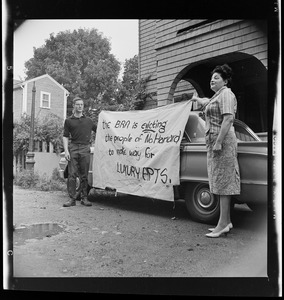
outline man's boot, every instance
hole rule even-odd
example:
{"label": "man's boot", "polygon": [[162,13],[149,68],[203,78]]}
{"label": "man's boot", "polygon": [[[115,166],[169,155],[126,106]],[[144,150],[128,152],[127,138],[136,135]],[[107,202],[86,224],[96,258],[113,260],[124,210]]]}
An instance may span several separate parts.
{"label": "man's boot", "polygon": [[71,199],[62,205],[64,206],[62,207],[68,207],[77,205],[76,204],[76,200],[72,199]]}
{"label": "man's boot", "polygon": [[87,206],[92,206],[92,203],[91,202],[87,200],[88,199],[84,197],[83,199],[82,197],[81,204]]}

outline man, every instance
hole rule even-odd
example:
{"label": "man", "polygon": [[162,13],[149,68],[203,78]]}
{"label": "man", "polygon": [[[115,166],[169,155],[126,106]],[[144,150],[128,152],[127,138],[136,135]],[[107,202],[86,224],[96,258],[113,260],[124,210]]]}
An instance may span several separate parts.
{"label": "man", "polygon": [[[83,112],[84,110],[84,101],[79,97],[75,97],[73,100],[73,112],[72,116],[66,119],[64,123],[63,143],[65,154],[65,158],[68,162],[68,181],[69,179],[68,191],[71,199],[62,205],[65,207],[76,206],[76,177],[78,173],[81,180],[81,185],[82,189],[81,196],[81,204],[87,206],[93,205],[87,199],[88,175],[90,160],[90,150],[91,132],[96,130],[96,126],[90,118],[85,116]],[[72,140],[68,146],[69,138]]]}

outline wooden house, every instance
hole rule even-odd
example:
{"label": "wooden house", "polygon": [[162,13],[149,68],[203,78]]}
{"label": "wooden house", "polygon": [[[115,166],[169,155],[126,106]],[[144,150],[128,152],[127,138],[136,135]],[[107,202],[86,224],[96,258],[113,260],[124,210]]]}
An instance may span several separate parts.
{"label": "wooden house", "polygon": [[35,118],[42,118],[49,113],[53,113],[63,119],[67,118],[66,117],[67,107],[67,99],[69,92],[60,84],[50,76],[47,74],[22,82],[14,80],[13,93],[13,114],[14,120],[20,119],[21,115],[25,113],[26,114],[31,115],[32,94],[33,84],[35,83],[36,92],[35,97]]}
{"label": "wooden house", "polygon": [[[32,91],[35,84],[35,118],[41,120],[50,113],[53,113],[62,119],[62,126],[67,113],[67,99],[69,92],[60,84],[49,75],[47,74],[22,82],[14,79],[13,92],[13,117],[14,121],[19,120],[23,114],[31,115],[32,99]],[[41,141],[34,141],[34,158],[35,162],[34,167],[35,172],[41,175],[45,175],[50,177],[55,169],[58,169],[59,165],[60,155],[55,150],[52,144]],[[26,168],[26,151],[17,154],[14,158],[14,171],[15,175],[19,171]]]}
{"label": "wooden house", "polygon": [[259,20],[187,19],[140,19],[139,24],[139,79],[147,78],[147,84],[146,91],[149,96],[144,109],[165,105],[176,101],[189,100],[194,92],[201,96],[211,97],[213,93],[210,89],[209,84],[211,73],[215,66],[226,63],[232,68],[234,73],[232,90],[236,95],[238,102],[238,108],[237,117],[248,125],[257,133],[267,132],[267,87],[268,53],[267,25],[265,20]]}

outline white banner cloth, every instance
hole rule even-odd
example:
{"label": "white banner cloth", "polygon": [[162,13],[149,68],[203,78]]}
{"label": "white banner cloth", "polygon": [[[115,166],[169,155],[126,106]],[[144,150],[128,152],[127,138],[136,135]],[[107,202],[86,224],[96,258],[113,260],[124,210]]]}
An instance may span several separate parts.
{"label": "white banner cloth", "polygon": [[99,115],[93,158],[93,187],[105,189],[107,187],[113,188],[118,192],[145,197],[171,201],[174,201],[173,185],[178,185],[180,182],[179,176],[180,164],[180,145],[191,108],[191,101],[176,103],[148,110],[115,112],[111,111],[102,111]]}

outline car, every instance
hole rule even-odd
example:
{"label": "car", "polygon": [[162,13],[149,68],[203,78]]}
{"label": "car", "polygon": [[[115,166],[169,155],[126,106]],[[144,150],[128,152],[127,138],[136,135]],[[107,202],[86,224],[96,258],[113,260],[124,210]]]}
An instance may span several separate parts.
{"label": "car", "polygon": [[[205,121],[201,118],[197,112],[191,112],[186,126],[183,140],[181,143],[180,166],[180,186],[175,188],[177,196],[185,200],[186,206],[191,218],[197,221],[207,223],[215,223],[219,216],[219,200],[217,196],[210,193],[207,171],[207,154],[205,140]],[[253,210],[266,205],[267,201],[267,141],[262,140],[242,121],[235,119],[234,122],[235,133],[238,140],[238,159],[240,171],[241,185],[241,194],[237,196],[232,197],[232,205],[245,203]]]}
{"label": "car", "polygon": [[[185,201],[187,210],[192,219],[199,222],[208,223],[215,223],[219,216],[219,201],[218,197],[210,192],[207,171],[207,154],[205,140],[205,121],[199,116],[200,112],[196,111],[190,111],[180,148],[180,185],[174,186],[175,200],[181,199]],[[232,206],[236,203],[240,204],[245,203],[253,210],[267,204],[267,142],[260,139],[258,135],[243,122],[235,118],[234,123],[235,132],[238,140],[238,160],[240,169],[241,185],[241,194],[232,198]],[[89,189],[92,190],[92,160],[94,147],[91,147],[91,160],[88,179]],[[66,161],[62,152],[60,162],[61,174],[66,173]],[[77,197],[80,198],[80,181],[78,177],[77,182]]]}

